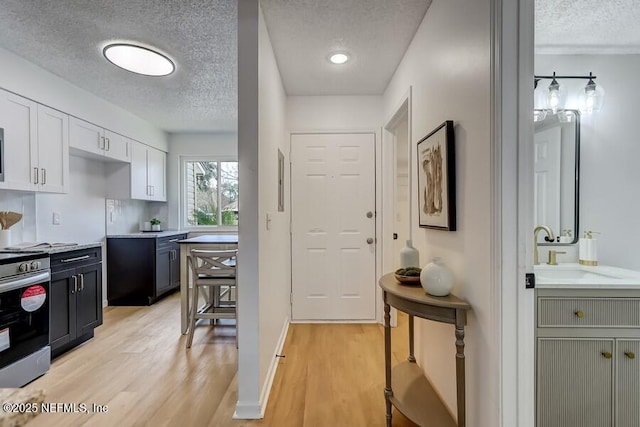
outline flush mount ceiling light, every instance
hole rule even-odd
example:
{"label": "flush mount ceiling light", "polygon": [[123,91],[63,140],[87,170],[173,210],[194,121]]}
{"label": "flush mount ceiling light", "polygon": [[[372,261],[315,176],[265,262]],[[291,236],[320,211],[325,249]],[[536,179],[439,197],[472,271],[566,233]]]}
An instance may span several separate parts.
{"label": "flush mount ceiling light", "polygon": [[348,54],[343,52],[336,52],[331,54],[330,53],[329,60],[334,64],[343,64],[347,62],[350,58]]}
{"label": "flush mount ceiling light", "polygon": [[165,76],[174,72],[175,66],[173,62],[166,56],[156,51],[149,48],[127,43],[113,43],[104,47],[103,54],[108,61],[121,68],[134,73],[150,76]]}

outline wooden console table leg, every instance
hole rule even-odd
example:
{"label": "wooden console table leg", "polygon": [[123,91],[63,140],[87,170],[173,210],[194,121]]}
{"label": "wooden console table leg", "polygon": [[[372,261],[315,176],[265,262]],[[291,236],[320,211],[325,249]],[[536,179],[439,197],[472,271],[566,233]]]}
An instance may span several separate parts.
{"label": "wooden console table leg", "polygon": [[456,371],[457,393],[457,403],[458,427],[465,427],[466,423],[466,408],[465,385],[465,374],[464,335],[465,337],[464,326],[466,323],[466,314],[465,310],[457,309],[456,314],[455,337],[456,335]]}
{"label": "wooden console table leg", "polygon": [[384,307],[384,316],[385,360],[385,391],[384,389],[386,408],[386,423],[387,427],[391,427],[392,419],[392,411],[390,398],[393,394],[391,383],[391,340],[390,317],[390,305],[385,302]]}
{"label": "wooden console table leg", "polygon": [[409,328],[409,352],[408,361],[415,364],[416,360],[414,354],[414,318],[413,314],[408,316]]}

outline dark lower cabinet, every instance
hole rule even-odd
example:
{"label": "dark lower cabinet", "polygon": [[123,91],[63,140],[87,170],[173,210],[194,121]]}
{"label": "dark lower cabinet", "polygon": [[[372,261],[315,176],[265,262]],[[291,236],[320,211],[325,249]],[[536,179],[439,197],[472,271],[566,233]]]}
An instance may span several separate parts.
{"label": "dark lower cabinet", "polygon": [[50,340],[52,358],[57,356],[93,337],[95,328],[103,323],[102,302],[102,278],[101,247],[66,252],[51,255],[51,261]]}
{"label": "dark lower cabinet", "polygon": [[180,249],[178,241],[187,238],[187,233],[158,237],[151,236],[137,237],[107,237],[107,294],[109,305],[124,305],[129,306],[150,305],[171,292],[178,289],[180,284]]}

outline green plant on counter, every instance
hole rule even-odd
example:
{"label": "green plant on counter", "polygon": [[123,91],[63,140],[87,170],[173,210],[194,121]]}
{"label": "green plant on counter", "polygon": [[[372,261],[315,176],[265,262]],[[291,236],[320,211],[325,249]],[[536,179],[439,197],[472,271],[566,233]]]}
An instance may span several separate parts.
{"label": "green plant on counter", "polygon": [[153,225],[160,225],[161,223],[161,221],[157,218],[153,218],[150,220],[150,224]]}

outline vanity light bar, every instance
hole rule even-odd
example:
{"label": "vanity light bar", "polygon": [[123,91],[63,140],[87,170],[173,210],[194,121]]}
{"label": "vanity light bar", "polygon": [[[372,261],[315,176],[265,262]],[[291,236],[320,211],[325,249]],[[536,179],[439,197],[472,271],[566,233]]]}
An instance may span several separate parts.
{"label": "vanity light bar", "polygon": [[597,77],[590,72],[588,76],[584,76],[574,75],[575,76],[567,75],[565,76],[561,75],[557,75],[554,71],[553,75],[534,75],[534,89],[536,88],[539,81],[545,79],[551,80],[560,79],[578,79],[591,80],[595,80]]}

